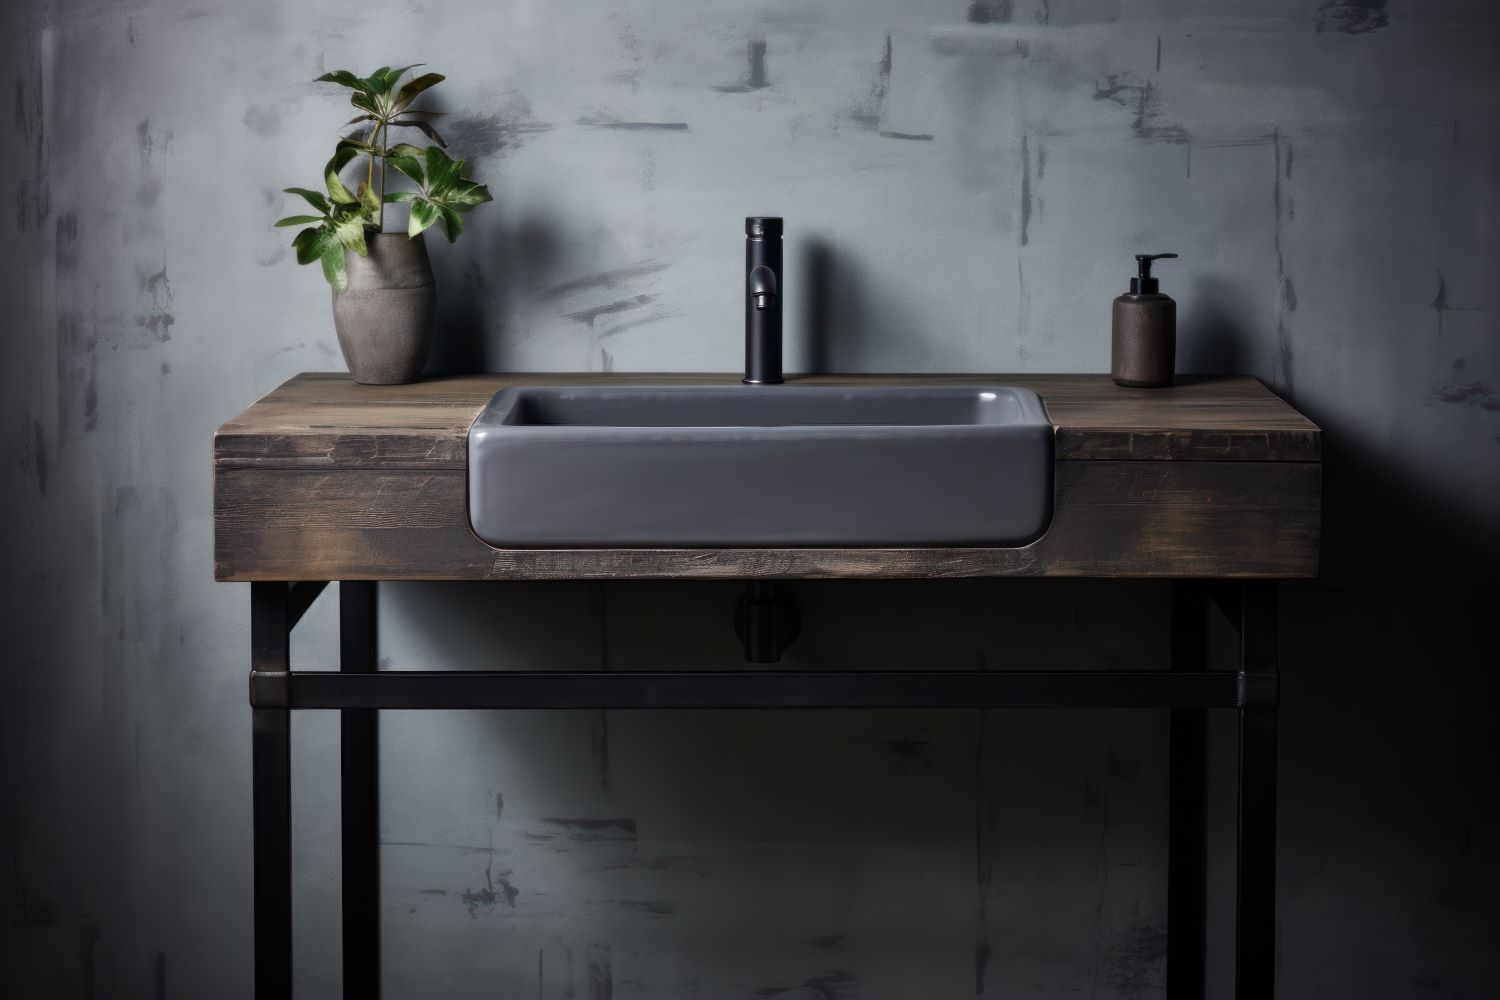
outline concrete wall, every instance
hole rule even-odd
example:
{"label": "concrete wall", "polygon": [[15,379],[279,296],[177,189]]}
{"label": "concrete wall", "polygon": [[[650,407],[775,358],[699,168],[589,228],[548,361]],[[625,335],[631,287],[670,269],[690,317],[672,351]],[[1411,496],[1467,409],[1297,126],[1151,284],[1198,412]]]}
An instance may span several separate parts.
{"label": "concrete wall", "polygon": [[[0,188],[15,195],[0,267],[11,325],[0,340],[0,473],[5,509],[0,801],[0,993],[20,998],[249,996],[248,588],[211,583],[209,443],[214,426],[294,372],[341,368],[322,278],[295,266],[273,219],[294,207],[280,187],[314,184],[346,106],[318,72],[424,59],[451,78],[434,94],[448,137],[495,193],[457,246],[434,245],[444,310],[435,369],[732,370],[739,362],[742,216],[786,215],[790,370],[1104,371],[1108,307],[1140,250],[1182,253],[1159,270],[1180,305],[1183,368],[1256,373],[1325,426],[1328,443],[1326,576],[1286,590],[1281,981],[1285,997],[1493,996],[1499,818],[1492,789],[1493,613],[1500,455],[1500,332],[1495,321],[1500,13],[1480,0],[770,0],[754,5],[663,0],[413,4],[165,2],[14,4],[0,25],[14,105]],[[454,713],[389,717],[383,728],[386,979],[389,997],[912,998],[1160,995],[1164,938],[1164,719],[1148,714],[887,713],[792,716]],[[793,665],[1148,665],[1163,652],[1161,586],[974,582],[798,586],[808,625]],[[390,666],[733,667],[733,585],[385,586],[381,650]],[[311,998],[337,994],[333,719],[298,718],[298,978]],[[300,665],[332,663],[332,617],[320,607],[296,638]],[[1218,909],[1213,975],[1228,973]]]}

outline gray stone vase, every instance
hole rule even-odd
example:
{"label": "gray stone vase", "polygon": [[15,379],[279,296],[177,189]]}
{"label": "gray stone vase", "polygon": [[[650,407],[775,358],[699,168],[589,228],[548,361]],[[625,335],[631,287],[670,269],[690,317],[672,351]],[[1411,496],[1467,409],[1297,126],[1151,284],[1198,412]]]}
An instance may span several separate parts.
{"label": "gray stone vase", "polygon": [[355,383],[384,385],[414,382],[422,373],[430,350],[436,307],[436,288],[424,236],[410,238],[404,233],[367,234],[368,257],[347,253],[347,289],[333,292],[333,311],[338,340]]}

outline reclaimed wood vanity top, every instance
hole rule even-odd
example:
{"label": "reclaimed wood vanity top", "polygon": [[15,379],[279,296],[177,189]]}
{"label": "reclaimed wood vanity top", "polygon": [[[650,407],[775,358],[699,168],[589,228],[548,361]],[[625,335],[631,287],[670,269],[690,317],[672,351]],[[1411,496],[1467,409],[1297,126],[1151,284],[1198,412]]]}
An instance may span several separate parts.
{"label": "reclaimed wood vanity top", "polygon": [[735,384],[737,374],[495,374],[431,377],[406,386],[357,386],[347,374],[306,373],[289,380],[219,428],[214,440],[216,577],[223,580],[727,578],[925,578],[971,576],[1218,577],[1303,577],[1317,573],[1321,445],[1319,428],[1255,379],[1243,376],[1184,377],[1171,389],[1124,389],[1104,375],[837,375],[790,377],[789,384],[822,385],[1006,384],[1036,390],[1056,430],[1055,515],[1046,536],[1020,548],[577,549],[500,550],[479,541],[468,528],[466,504],[466,436],[471,423],[498,389],[519,385],[617,384],[622,385]]}
{"label": "reclaimed wood vanity top", "polygon": [[[344,374],[304,373],[286,382],[217,430],[214,461],[219,468],[259,466],[464,469],[468,427],[497,390],[511,386],[580,384],[667,385],[738,384],[737,374],[493,374],[434,377],[402,386],[359,386]],[[1057,459],[1319,461],[1320,429],[1255,379],[1245,376],[1195,377],[1167,389],[1123,389],[1103,375],[996,375],[856,376],[792,376],[788,385],[1005,384],[1033,389],[1041,396],[1056,430]]]}

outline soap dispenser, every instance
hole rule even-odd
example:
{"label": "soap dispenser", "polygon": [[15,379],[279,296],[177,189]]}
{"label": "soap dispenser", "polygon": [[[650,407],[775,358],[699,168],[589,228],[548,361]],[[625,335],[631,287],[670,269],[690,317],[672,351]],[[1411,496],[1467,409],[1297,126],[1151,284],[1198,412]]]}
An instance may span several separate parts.
{"label": "soap dispenser", "polygon": [[1171,386],[1175,371],[1175,337],[1176,303],[1172,298],[1159,292],[1159,280],[1151,275],[1152,261],[1178,257],[1175,253],[1158,254],[1137,254],[1138,276],[1131,279],[1129,292],[1116,298],[1113,303],[1112,330],[1112,378],[1117,385],[1135,388]]}

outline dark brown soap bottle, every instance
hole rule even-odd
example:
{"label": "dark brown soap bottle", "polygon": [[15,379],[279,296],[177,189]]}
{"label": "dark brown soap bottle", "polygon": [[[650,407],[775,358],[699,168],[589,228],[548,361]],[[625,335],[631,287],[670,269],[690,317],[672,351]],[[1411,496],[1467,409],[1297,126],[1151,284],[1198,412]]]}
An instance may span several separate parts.
{"label": "dark brown soap bottle", "polygon": [[1159,281],[1150,274],[1153,260],[1178,257],[1175,253],[1135,255],[1139,275],[1131,279],[1129,292],[1116,298],[1113,303],[1112,330],[1112,377],[1116,384],[1127,387],[1163,387],[1172,385],[1175,370],[1175,333],[1176,305],[1173,299],[1159,292]]}

